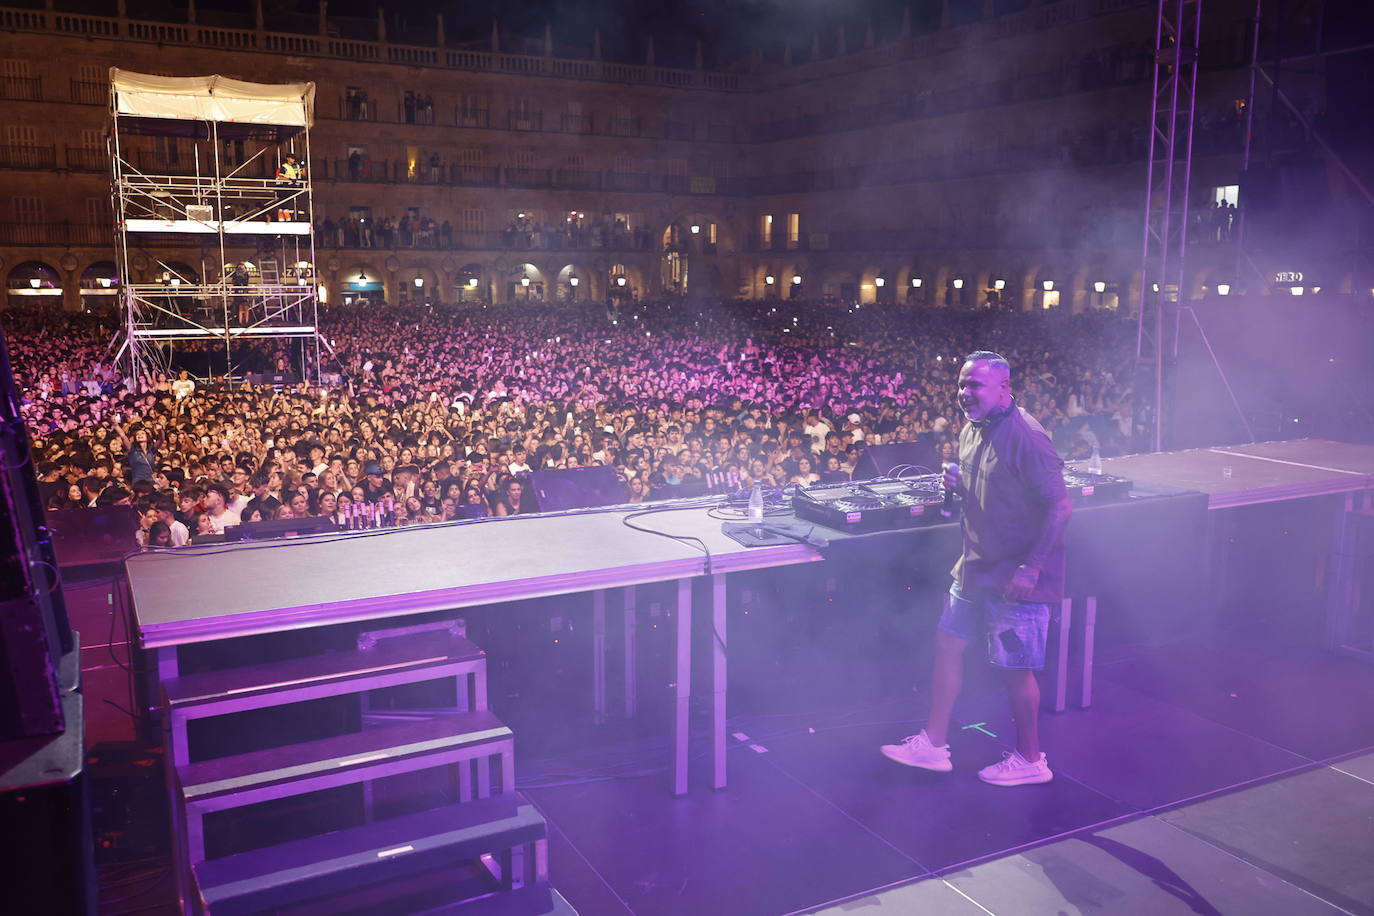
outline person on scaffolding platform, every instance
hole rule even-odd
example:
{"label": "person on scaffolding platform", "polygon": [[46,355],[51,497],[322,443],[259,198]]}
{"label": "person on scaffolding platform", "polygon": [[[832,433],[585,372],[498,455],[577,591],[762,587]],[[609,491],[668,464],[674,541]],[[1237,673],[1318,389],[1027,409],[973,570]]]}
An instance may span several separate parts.
{"label": "person on scaffolding platform", "polygon": [[277,221],[291,221],[295,219],[295,207],[293,198],[302,184],[305,176],[304,166],[300,164],[294,154],[288,153],[279,164],[275,176],[275,181],[278,204]]}
{"label": "person on scaffolding platform", "polygon": [[907,766],[942,772],[953,769],[947,740],[953,707],[962,683],[964,649],[976,636],[985,641],[989,664],[1000,670],[1010,698],[1016,733],[1015,749],[1004,753],[1004,760],[979,770],[979,779],[996,786],[1016,786],[1049,782],[1054,777],[1039,746],[1038,725],[1039,686],[1034,673],[1044,667],[1050,607],[1062,600],[1066,567],[1065,534],[1072,510],[1062,475],[1063,463],[1045,430],[1011,395],[1011,371],[1007,359],[991,351],[976,351],[965,358],[958,380],[958,402],[969,422],[960,432],[957,462],[945,467],[944,487],[962,496],[963,553],[952,571],[954,581],[936,631],[930,714],[925,729],[898,744],[881,746],[884,756]]}

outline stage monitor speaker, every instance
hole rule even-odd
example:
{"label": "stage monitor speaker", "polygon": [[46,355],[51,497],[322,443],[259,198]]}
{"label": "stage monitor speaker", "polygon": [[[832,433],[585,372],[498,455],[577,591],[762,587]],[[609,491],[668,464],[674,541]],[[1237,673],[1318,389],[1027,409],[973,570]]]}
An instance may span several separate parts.
{"label": "stage monitor speaker", "polygon": [[609,466],[596,466],[583,468],[539,470],[532,474],[532,488],[538,502],[538,510],[543,512],[623,504],[626,499],[625,487],[616,475],[614,468]]}
{"label": "stage monitor speaker", "polygon": [[[226,541],[267,539],[308,535],[337,531],[338,527],[331,519],[323,517],[277,519],[245,523],[226,527],[224,533]],[[197,539],[197,543],[204,542]]]}
{"label": "stage monitor speaker", "polygon": [[136,536],[139,527],[138,512],[131,506],[109,506],[105,507],[47,510],[47,523],[59,564],[63,568],[83,565],[121,562],[126,554],[138,548]]}
{"label": "stage monitor speaker", "polygon": [[941,467],[933,435],[925,434],[916,441],[884,444],[867,446],[857,462],[852,476],[852,480],[865,480],[877,477],[900,476],[937,472]]}
{"label": "stage monitor speaker", "polygon": [[693,481],[679,484],[664,484],[653,486],[648,495],[647,500],[654,501],[695,498],[707,495],[708,491],[707,484],[703,481]]}
{"label": "stage monitor speaker", "polygon": [[63,697],[66,730],[60,735],[0,741],[0,840],[0,885],[3,889],[3,912],[36,916],[71,916],[97,913],[97,893],[88,780],[85,770],[85,752],[81,694],[74,692]]}

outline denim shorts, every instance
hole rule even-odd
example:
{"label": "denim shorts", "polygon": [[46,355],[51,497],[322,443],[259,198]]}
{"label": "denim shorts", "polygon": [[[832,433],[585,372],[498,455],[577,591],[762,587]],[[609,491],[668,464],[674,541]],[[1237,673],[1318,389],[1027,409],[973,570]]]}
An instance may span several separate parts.
{"label": "denim shorts", "polygon": [[993,666],[1008,669],[1040,669],[1044,668],[1050,608],[1048,604],[1005,600],[996,589],[983,588],[975,589],[971,597],[962,593],[954,583],[938,625],[939,630],[963,640],[971,640],[981,631],[986,637],[988,662]]}

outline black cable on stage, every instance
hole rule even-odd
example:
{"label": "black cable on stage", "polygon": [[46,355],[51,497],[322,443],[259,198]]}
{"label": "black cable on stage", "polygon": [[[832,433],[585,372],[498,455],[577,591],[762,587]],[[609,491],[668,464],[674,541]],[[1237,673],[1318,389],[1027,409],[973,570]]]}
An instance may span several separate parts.
{"label": "black cable on stage", "polygon": [[633,530],[665,537],[698,548],[704,555],[704,571],[706,575],[712,575],[712,556],[709,548],[703,540],[695,536],[675,534],[632,524],[630,520],[660,513],[703,508],[699,502],[686,505],[677,505],[656,507],[640,510],[621,517],[622,524]]}

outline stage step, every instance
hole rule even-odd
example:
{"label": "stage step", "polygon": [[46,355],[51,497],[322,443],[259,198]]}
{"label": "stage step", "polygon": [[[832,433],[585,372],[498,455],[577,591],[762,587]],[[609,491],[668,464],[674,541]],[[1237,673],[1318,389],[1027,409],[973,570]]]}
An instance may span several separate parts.
{"label": "stage step", "polygon": [[424,916],[578,916],[577,911],[556,889],[546,886],[532,886],[520,890],[492,895],[478,900],[457,903],[426,910]]}
{"label": "stage step", "polygon": [[474,767],[477,798],[489,797],[492,787],[492,756],[498,757],[501,794],[514,793],[514,744],[512,731],[490,712],[485,710],[443,716],[190,764],[178,769],[179,801],[186,820],[188,862],[192,865],[205,859],[204,818],[209,813],[440,766],[459,765],[460,801],[471,799]]}
{"label": "stage step", "polygon": [[470,710],[485,710],[487,705],[485,652],[463,635],[446,629],[382,639],[367,648],[173,678],[164,683],[164,699],[170,715],[174,747],[173,759],[185,764],[186,721],[214,716],[454,676],[462,678],[459,694]]}
{"label": "stage step", "polygon": [[[375,883],[394,881],[422,872],[451,867],[455,862],[492,854],[509,865],[503,883],[506,888],[536,890],[546,882],[546,829],[544,819],[529,803],[512,795],[435,809],[196,864],[194,868],[201,905],[214,916],[243,916]],[[557,910],[479,910],[475,913],[559,912]],[[486,905],[485,899],[471,905]]]}

